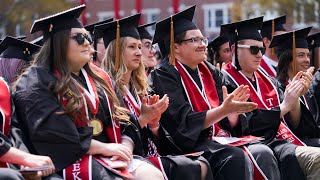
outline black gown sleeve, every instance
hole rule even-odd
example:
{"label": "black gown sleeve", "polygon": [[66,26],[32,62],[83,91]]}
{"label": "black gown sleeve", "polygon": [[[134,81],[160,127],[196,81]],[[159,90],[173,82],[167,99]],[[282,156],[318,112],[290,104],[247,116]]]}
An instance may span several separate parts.
{"label": "black gown sleeve", "polygon": [[188,101],[186,95],[182,86],[180,76],[174,67],[168,64],[168,59],[164,59],[159,68],[154,70],[149,76],[149,84],[152,90],[150,94],[157,94],[161,97],[165,94],[167,94],[170,100],[169,106],[167,110],[162,114],[161,119],[161,123],[171,136],[177,145],[183,150],[191,151],[194,148],[201,134],[204,129],[204,123],[207,111],[200,112],[196,112],[192,110],[191,106]]}
{"label": "black gown sleeve", "polygon": [[80,158],[89,150],[92,138],[92,127],[81,127],[77,128],[70,117],[65,114],[58,114],[58,112],[63,112],[63,108],[49,88],[51,84],[55,82],[56,79],[45,69],[38,67],[33,67],[28,69],[28,71],[22,75],[20,80],[18,81],[14,95],[14,99],[17,113],[19,119],[23,125],[29,141],[29,150],[34,154],[45,155],[50,156],[55,166],[56,171],[60,171]]}
{"label": "black gown sleeve", "polygon": [[12,146],[11,147],[10,141],[1,131],[0,134],[0,157],[2,156],[9,151],[9,150]]}

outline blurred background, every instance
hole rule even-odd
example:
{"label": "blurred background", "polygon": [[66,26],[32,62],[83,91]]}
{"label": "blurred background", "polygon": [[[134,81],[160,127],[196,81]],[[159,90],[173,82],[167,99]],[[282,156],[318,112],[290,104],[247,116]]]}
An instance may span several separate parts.
{"label": "blurred background", "polygon": [[[320,0],[0,0],[0,38],[4,38],[6,35],[17,36],[26,35],[28,40],[32,40],[42,34],[29,35],[29,31],[34,20],[62,11],[74,6],[86,3],[87,7],[81,18],[84,25],[90,24],[102,20],[112,17],[119,18],[127,16],[139,12],[143,15],[140,23],[143,24],[161,20],[170,15],[178,12],[192,5],[197,4],[197,7],[194,20],[205,36],[211,38],[219,34],[221,24],[223,24],[264,15],[264,21],[287,13],[287,23],[286,28],[289,30],[301,28],[312,25],[314,27],[312,33],[319,31],[320,23],[320,16],[319,12]],[[152,33],[155,27],[150,27]]]}

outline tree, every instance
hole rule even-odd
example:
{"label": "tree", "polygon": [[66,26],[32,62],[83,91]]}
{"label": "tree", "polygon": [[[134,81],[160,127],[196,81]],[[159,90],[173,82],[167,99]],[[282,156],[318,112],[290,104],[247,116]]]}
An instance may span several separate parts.
{"label": "tree", "polygon": [[28,35],[33,22],[35,20],[42,17],[59,12],[60,11],[68,9],[74,5],[70,0],[37,0],[39,1],[31,0],[1,0],[0,15],[0,26],[4,26],[8,35],[12,35],[13,36],[17,35],[16,32],[16,25],[19,24],[20,28],[20,34]]}

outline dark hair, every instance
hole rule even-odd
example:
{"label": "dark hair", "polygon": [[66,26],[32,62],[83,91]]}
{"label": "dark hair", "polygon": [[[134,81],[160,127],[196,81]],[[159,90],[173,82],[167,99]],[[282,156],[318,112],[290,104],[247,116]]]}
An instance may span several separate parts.
{"label": "dark hair", "polygon": [[[67,52],[69,44],[70,38],[71,29],[61,31],[57,32],[51,38],[50,35],[44,43],[38,54],[37,53],[31,66],[40,66],[48,69],[51,73],[55,74],[55,70],[59,71],[60,76],[58,80],[49,86],[50,90],[55,94],[65,98],[69,101],[65,108],[64,107],[65,112],[57,112],[60,114],[66,113],[71,116],[74,121],[77,117],[85,121],[88,121],[82,110],[83,104],[83,100],[79,89],[76,84],[72,79],[71,72],[69,66],[67,62]],[[112,112],[114,116],[117,120],[123,119],[128,120],[127,116],[124,111],[119,110],[120,104],[115,93],[108,84],[107,82],[95,74],[90,68],[88,63],[83,67],[90,76],[91,76],[95,83],[99,84],[106,92],[109,97],[113,103]],[[53,51],[54,53],[50,52]]]}
{"label": "dark hair", "polygon": [[[170,54],[170,37],[169,37],[165,38],[165,39],[163,44],[159,44],[159,46],[161,50],[162,56],[165,57],[169,54]],[[185,30],[185,32],[183,32],[174,36],[174,40],[176,44],[177,43],[180,44],[181,42],[182,41],[183,41],[186,35],[187,30],[186,32]]]}
{"label": "dark hair", "polygon": [[291,63],[293,58],[292,55],[292,51],[290,48],[289,50],[285,50],[283,53],[279,54],[279,61],[277,71],[277,79],[282,82],[286,82],[289,78],[288,72],[290,63]]}

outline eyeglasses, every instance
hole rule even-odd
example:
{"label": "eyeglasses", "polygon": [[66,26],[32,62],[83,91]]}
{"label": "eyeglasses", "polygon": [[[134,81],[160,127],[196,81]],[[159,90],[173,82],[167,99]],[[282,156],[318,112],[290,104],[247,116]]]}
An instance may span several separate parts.
{"label": "eyeglasses", "polygon": [[155,48],[155,46],[150,43],[148,43],[148,42],[144,44],[144,47],[149,50],[154,50]]}
{"label": "eyeglasses", "polygon": [[86,39],[91,45],[93,42],[92,38],[91,36],[87,34],[78,33],[70,38],[72,38],[72,39],[76,40],[79,45],[83,45]]}
{"label": "eyeglasses", "polygon": [[179,43],[186,42],[198,43],[203,42],[207,47],[208,45],[208,39],[204,37],[192,37],[192,38],[179,41],[181,42]]}
{"label": "eyeglasses", "polygon": [[250,53],[253,55],[257,55],[259,52],[260,50],[262,54],[264,54],[266,49],[265,47],[252,46],[246,45],[238,44],[238,47],[242,48],[246,48],[250,49]]}

